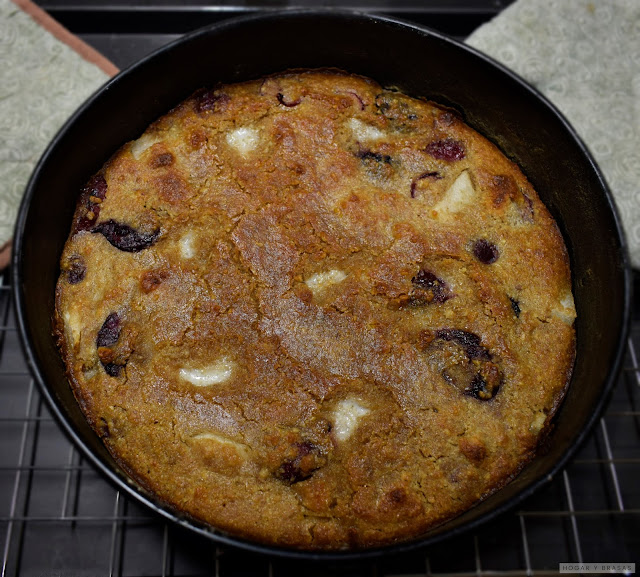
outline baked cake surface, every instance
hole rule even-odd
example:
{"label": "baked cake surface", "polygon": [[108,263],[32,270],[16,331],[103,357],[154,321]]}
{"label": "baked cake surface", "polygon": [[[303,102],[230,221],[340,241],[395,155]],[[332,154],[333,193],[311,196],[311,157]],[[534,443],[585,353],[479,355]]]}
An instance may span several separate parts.
{"label": "baked cake surface", "polygon": [[450,110],[385,89],[369,79],[330,71],[288,73],[197,93],[152,125],[139,139],[123,146],[83,189],[63,254],[57,291],[56,328],[72,387],[86,416],[114,456],[133,477],[173,507],[229,533],[271,544],[316,549],[374,546],[409,539],[462,512],[509,481],[532,455],[566,389],[574,357],[574,309],[567,253],[554,221],[518,167]]}

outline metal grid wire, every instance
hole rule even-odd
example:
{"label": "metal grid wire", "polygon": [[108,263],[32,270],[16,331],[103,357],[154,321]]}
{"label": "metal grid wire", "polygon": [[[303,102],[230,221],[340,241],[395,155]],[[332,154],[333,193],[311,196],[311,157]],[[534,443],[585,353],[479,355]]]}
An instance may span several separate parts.
{"label": "metal grid wire", "polygon": [[476,531],[417,552],[364,563],[303,564],[215,546],[211,542],[172,526],[117,491],[87,464],[54,423],[27,369],[19,344],[9,294],[10,280],[5,273],[0,284],[0,545],[2,552],[2,576],[82,576],[137,577],[151,575],[233,577],[248,576],[281,577],[297,575],[303,570],[310,575],[366,576],[535,576],[557,574],[560,562],[635,562],[640,548],[640,483],[640,318],[634,315],[624,366],[604,416],[569,466],[543,489],[522,504],[519,510],[505,514]]}

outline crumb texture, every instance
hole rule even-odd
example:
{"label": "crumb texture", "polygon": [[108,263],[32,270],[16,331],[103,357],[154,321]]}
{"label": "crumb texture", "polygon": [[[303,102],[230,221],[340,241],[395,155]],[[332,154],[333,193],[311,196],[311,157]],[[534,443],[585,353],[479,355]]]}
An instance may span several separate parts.
{"label": "crumb texture", "polygon": [[331,71],[294,72],[198,92],[152,125],[136,141],[125,144],[83,188],[62,258],[56,297],[56,326],[70,380],[85,414],[112,453],[136,479],[173,507],[231,534],[273,544],[312,550],[369,547],[410,539],[465,510],[509,481],[532,455],[564,393],[573,364],[575,313],[567,254],[556,224],[519,168],[450,110],[383,88],[369,79]]}

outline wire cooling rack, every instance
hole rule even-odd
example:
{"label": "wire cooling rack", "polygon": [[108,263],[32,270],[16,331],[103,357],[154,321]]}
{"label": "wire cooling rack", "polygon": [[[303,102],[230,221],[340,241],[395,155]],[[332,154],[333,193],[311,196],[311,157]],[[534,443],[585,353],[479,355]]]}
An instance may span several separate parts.
{"label": "wire cooling rack", "polygon": [[640,307],[636,306],[624,364],[606,412],[571,464],[545,488],[523,503],[519,509],[484,525],[477,531],[427,549],[372,562],[305,566],[300,561],[287,561],[221,547],[167,523],[115,490],[86,462],[53,421],[27,369],[15,327],[9,293],[10,279],[4,274],[0,290],[0,544],[2,548],[2,577],[86,576],[131,577],[151,576],[272,577],[298,576],[303,569],[310,577],[328,575],[361,577],[446,575],[451,577],[484,576],[537,576],[558,574],[559,563],[634,563],[640,550],[640,388]]}
{"label": "wire cooling rack", "polygon": [[[575,458],[555,479],[514,511],[504,514],[476,531],[426,549],[375,561],[308,565],[221,547],[167,523],[113,488],[82,458],[53,421],[26,367],[15,326],[10,295],[11,278],[0,273],[0,546],[3,577],[140,577],[145,576],[296,577],[303,573],[310,577],[406,577],[437,575],[456,577],[557,575],[560,563],[632,563],[640,560],[640,300],[636,299],[624,364],[606,411]],[[38,0],[45,9],[122,68],[189,29],[232,15],[258,10],[260,6],[288,5],[288,0],[206,4],[206,0],[172,4],[170,0],[138,0],[139,9],[124,0],[95,0],[89,5],[70,0]],[[389,0],[366,0],[385,13],[429,24],[461,39],[511,0],[409,0],[393,3]],[[303,0],[297,4],[320,4],[315,0]],[[357,8],[361,0],[350,2]]]}

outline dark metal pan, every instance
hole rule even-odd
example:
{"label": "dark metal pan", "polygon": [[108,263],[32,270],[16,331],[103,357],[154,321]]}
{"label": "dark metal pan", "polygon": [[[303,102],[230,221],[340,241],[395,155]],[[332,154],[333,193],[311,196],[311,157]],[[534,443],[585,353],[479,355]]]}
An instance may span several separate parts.
{"label": "dark metal pan", "polygon": [[[518,503],[560,471],[600,414],[621,362],[630,309],[631,278],[623,235],[609,190],[584,145],[560,114],[538,93],[513,74],[481,54],[434,31],[392,19],[358,13],[328,10],[324,11],[282,11],[223,22],[190,34],[148,57],[114,78],[85,103],[55,138],[40,161],[27,188],[16,227],[13,272],[18,325],[29,365],[53,414],[87,459],[120,489],[167,518],[220,542],[265,553],[310,559],[354,558],[401,551],[438,541],[475,527]],[[67,236],[78,193],[88,179],[121,144],[140,135],[147,125],[200,87],[249,79],[291,68],[335,67],[372,77],[385,87],[397,87],[411,95],[426,97],[459,110],[467,122],[490,139],[519,164],[557,220],[567,242],[573,273],[573,285],[577,311],[577,357],[571,385],[545,446],[515,480],[472,509],[414,541],[381,549],[323,554],[279,549],[237,539],[176,513],[128,478],[87,424],[70,390],[51,330],[59,256]]]}

